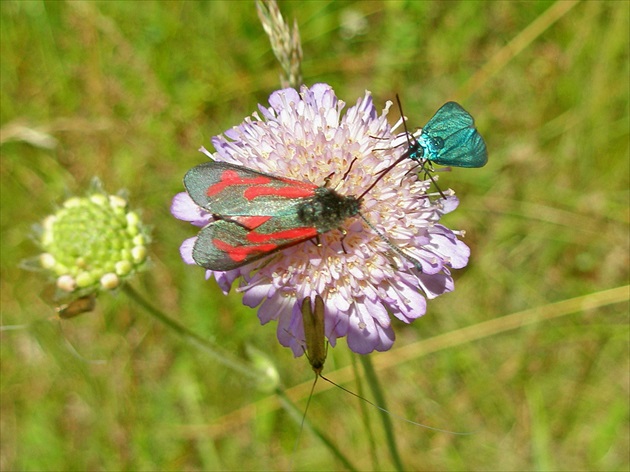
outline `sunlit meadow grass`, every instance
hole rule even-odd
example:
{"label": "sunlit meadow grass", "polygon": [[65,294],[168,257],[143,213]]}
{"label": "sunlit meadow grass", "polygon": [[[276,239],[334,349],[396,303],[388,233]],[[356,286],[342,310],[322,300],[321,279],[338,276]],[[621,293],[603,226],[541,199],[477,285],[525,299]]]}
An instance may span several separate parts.
{"label": "sunlit meadow grass", "polygon": [[[287,2],[280,5],[288,19],[298,18],[304,51],[304,81],[331,83],[340,98],[352,103],[368,88],[380,105],[400,94],[411,127],[422,126],[444,101],[459,100],[473,115],[488,145],[489,163],[485,168],[441,174],[441,186],[455,189],[462,205],[446,219],[450,227],[465,229],[472,251],[470,267],[456,273],[456,291],[430,302],[426,316],[409,326],[396,323],[397,341],[392,351],[371,356],[394,413],[443,429],[472,432],[467,437],[438,433],[393,420],[402,461],[408,469],[437,470],[628,470],[628,245],[629,151],[628,52],[629,12],[627,2],[383,2]],[[299,426],[276,399],[188,345],[122,294],[99,296],[96,312],[68,321],[55,321],[44,277],[18,268],[20,261],[38,253],[29,231],[69,195],[82,193],[96,174],[109,192],[128,188],[132,205],[152,227],[151,267],[132,282],[134,287],[190,329],[242,357],[248,344],[264,352],[275,362],[290,398],[303,408],[313,375],[308,362],[278,345],[274,326],[259,326],[255,311],[242,306],[238,293],[224,297],[214,283],[204,281],[202,269],[182,264],[177,247],[192,231],[168,215],[170,199],[181,190],[184,171],[206,159],[196,149],[249,114],[278,87],[279,69],[251,2],[78,2],[2,1],[0,5],[2,267],[0,277],[2,326],[27,325],[26,329],[2,331],[2,365],[0,465],[1,470],[191,470],[295,468],[299,470],[341,468],[328,449],[307,429],[293,452]],[[376,413],[343,392],[319,382],[308,415],[313,424],[327,433],[358,469],[392,469]],[[356,361],[343,342],[329,352],[324,374],[354,390],[361,388],[351,367]]]}

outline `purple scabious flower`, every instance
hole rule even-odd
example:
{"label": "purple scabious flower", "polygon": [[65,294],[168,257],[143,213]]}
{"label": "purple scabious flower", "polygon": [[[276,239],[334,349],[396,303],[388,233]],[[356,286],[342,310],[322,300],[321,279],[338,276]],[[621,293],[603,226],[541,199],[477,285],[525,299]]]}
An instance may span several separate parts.
{"label": "purple scabious flower", "polygon": [[[346,336],[350,350],[362,354],[390,349],[395,339],[390,314],[408,324],[426,312],[426,301],[454,289],[450,269],[466,267],[470,250],[458,237],[463,234],[439,224],[441,216],[454,210],[459,202],[450,191],[445,198],[429,192],[431,182],[420,180],[416,172],[410,171],[415,164],[408,158],[382,177],[361,201],[361,213],[395,245],[421,265],[421,272],[408,260],[398,254],[358,216],[349,218],[339,228],[319,235],[320,245],[307,241],[285,249],[276,254],[227,272],[207,271],[207,278],[214,277],[225,294],[236,281],[245,305],[258,308],[258,317],[263,324],[277,319],[277,336],[281,344],[291,348],[296,358],[305,352],[304,333],[301,309],[302,300],[320,295],[325,302],[325,334],[334,347],[338,338]],[[323,186],[329,178],[331,186],[338,194],[360,196],[389,165],[397,160],[405,150],[406,134],[395,134],[386,119],[391,103],[379,115],[368,92],[342,115],[345,103],[337,98],[332,88],[326,84],[316,84],[309,88],[304,85],[299,92],[291,88],[275,91],[269,98],[270,108],[259,106],[259,111],[212,140],[216,153],[200,150],[213,160],[241,165],[262,172]],[[175,217],[201,227],[213,221],[213,216],[195,204],[187,193],[179,193],[173,200],[171,211]],[[192,250],[196,237],[184,241],[180,249],[183,261],[193,265]]]}

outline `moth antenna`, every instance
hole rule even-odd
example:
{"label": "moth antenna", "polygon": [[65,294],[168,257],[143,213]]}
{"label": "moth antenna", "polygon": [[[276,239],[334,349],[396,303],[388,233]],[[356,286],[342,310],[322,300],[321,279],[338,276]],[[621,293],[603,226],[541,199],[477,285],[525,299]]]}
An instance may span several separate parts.
{"label": "moth antenna", "polygon": [[396,94],[396,98],[397,104],[398,105],[406,137],[408,142],[409,148],[410,148],[415,144],[412,144],[410,139],[409,138],[409,134],[408,129],[406,125],[406,121],[404,113],[402,107],[400,99],[398,94]]}
{"label": "moth antenna", "polygon": [[306,417],[312,398],[316,384],[318,379],[321,374],[316,374],[314,381],[311,388],[305,409],[301,420],[297,438],[294,446],[293,455],[296,453],[303,430]]}
{"label": "moth antenna", "polygon": [[373,188],[381,179],[401,162],[405,159],[407,159],[407,153],[404,154],[392,164],[378,174],[378,175],[374,180],[357,198],[358,200],[362,200],[365,195],[370,192]]}
{"label": "moth antenna", "polygon": [[[399,109],[401,116],[402,121],[408,143],[408,150],[402,155],[407,157],[410,153],[412,146],[417,147],[417,141],[414,145],[409,138],[409,134],[408,129],[406,125],[406,121],[401,102],[397,93],[396,95],[396,99]],[[437,189],[443,199],[447,199],[445,195],[437,184],[436,180],[433,177],[430,172],[429,172],[424,168],[429,160],[423,159],[421,163],[418,164],[426,177],[430,179],[432,183]]]}
{"label": "moth antenna", "polygon": [[300,428],[294,449],[294,454],[297,449],[303,428],[307,412],[309,408],[316,383],[322,372],[327,355],[328,346],[325,341],[325,305],[321,295],[315,295],[314,308],[311,304],[311,298],[307,297],[302,300],[301,309],[303,320],[303,326],[306,346],[302,348],[315,374],[315,379],[312,386],[304,413],[301,421]]}
{"label": "moth antenna", "polygon": [[350,394],[364,401],[375,408],[388,414],[398,419],[417,426],[433,431],[456,435],[468,435],[475,434],[472,432],[457,432],[434,427],[429,426],[418,422],[416,422],[395,414],[380,406],[374,403],[344,387],[332,381],[319,373],[319,377],[333,385]]}
{"label": "moth antenna", "polygon": [[[351,162],[348,168],[339,181],[339,182],[335,188],[339,185],[339,183],[344,181],[350,173],[351,170],[354,164],[357,160],[356,156]],[[323,186],[328,187],[330,181],[335,174],[335,172],[332,172],[324,179],[325,185]]]}
{"label": "moth antenna", "polygon": [[421,264],[418,260],[407,254],[401,249],[389,240],[389,238],[374,226],[362,213],[357,213],[369,227],[373,231],[388,245],[390,249],[408,261],[412,263],[418,272],[423,272]]}
{"label": "moth antenna", "polygon": [[350,173],[351,170],[354,164],[357,160],[358,158],[355,157],[351,162],[348,168],[344,174],[341,179],[341,181],[344,181]]}

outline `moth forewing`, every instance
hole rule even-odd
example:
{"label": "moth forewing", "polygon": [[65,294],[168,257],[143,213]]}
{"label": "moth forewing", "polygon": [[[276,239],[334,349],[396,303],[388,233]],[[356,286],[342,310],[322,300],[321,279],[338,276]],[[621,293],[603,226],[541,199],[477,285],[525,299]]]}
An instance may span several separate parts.
{"label": "moth forewing", "polygon": [[317,186],[311,183],[280,177],[261,172],[242,166],[225,162],[211,161],[196,166],[188,171],[184,178],[184,185],[188,193],[195,203],[210,213],[225,216],[258,216],[281,216],[291,212],[294,206],[298,205],[301,200],[314,197]]}

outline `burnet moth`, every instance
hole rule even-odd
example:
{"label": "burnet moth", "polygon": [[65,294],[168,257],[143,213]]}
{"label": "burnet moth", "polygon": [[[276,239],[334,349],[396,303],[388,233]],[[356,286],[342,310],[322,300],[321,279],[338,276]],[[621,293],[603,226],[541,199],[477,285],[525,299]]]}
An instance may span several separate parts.
{"label": "burnet moth", "polygon": [[361,196],[343,196],[328,187],[268,174],[230,163],[211,161],[199,165],[188,171],[184,178],[184,184],[189,195],[196,204],[213,215],[214,220],[201,229],[193,247],[192,257],[198,265],[213,271],[227,271],[238,268],[281,250],[314,238],[323,233],[339,228],[347,218],[358,215],[392,250],[412,263],[421,272],[421,264],[392,243],[383,233],[375,228],[360,212],[361,199],[378,181],[384,174],[380,174]]}

